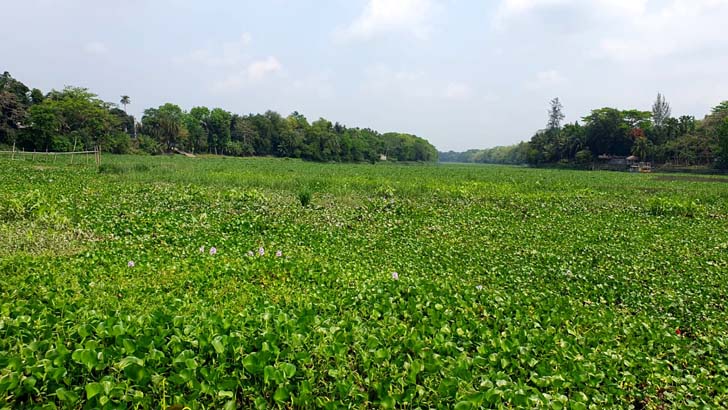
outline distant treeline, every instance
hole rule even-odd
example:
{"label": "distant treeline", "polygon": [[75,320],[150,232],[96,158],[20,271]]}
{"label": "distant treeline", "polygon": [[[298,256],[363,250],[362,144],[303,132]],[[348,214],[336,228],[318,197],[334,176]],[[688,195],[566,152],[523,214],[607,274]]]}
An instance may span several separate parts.
{"label": "distant treeline", "polygon": [[604,108],[594,110],[580,122],[562,125],[563,108],[558,98],[551,101],[547,127],[537,132],[529,141],[510,146],[480,150],[440,153],[440,160],[446,162],[463,162],[517,164],[588,164],[603,157],[635,155],[641,161],[682,166],[700,165],[728,169],[728,100],[720,104],[700,121],[691,116],[672,117],[670,106],[659,93],[651,111],[627,110]]}
{"label": "distant treeline", "polygon": [[485,149],[473,149],[463,152],[456,152],[452,151],[439,153],[440,162],[480,163],[507,164],[525,164],[529,148],[529,143],[523,142],[518,144],[509,146],[501,146]]}
{"label": "distant treeline", "polygon": [[317,161],[378,161],[383,159],[401,161],[437,161],[437,151],[428,141],[413,135],[401,133],[382,133],[366,128],[349,128],[322,118],[311,123],[297,111],[286,117],[272,111],[261,114],[237,115],[220,108],[194,107],[188,112],[171,103],[145,110],[140,123],[126,113],[126,106],[131,103],[129,96],[122,96],[120,103],[124,108],[103,101],[85,88],[67,87],[61,91],[53,90],[46,94],[37,89],[31,89],[5,72],[0,78],[0,147],[14,146],[18,149],[45,151],[67,151],[92,148],[98,146],[101,150],[114,153],[140,153],[159,154],[178,150],[197,153],[208,153],[237,156],[273,156],[299,158]]}

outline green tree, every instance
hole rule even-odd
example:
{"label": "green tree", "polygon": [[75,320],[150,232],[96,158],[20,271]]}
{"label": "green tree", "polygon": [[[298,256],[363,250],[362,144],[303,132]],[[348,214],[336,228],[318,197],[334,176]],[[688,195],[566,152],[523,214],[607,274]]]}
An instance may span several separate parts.
{"label": "green tree", "polygon": [[152,108],[145,110],[142,119],[142,128],[145,134],[152,137],[168,151],[181,145],[184,147],[188,134],[183,122],[184,115],[182,110],[178,105],[167,103],[157,108]]}
{"label": "green tree", "polygon": [[124,108],[124,112],[128,111],[127,110],[127,104],[128,106],[131,102],[130,97],[126,95],[122,95],[124,96],[121,96],[120,102],[123,106]]}
{"label": "green tree", "polygon": [[645,160],[649,158],[652,150],[652,144],[645,136],[640,136],[635,139],[631,152],[631,153],[636,156],[641,160]]}
{"label": "green tree", "polygon": [[6,71],[0,77],[0,144],[6,144],[11,145],[15,143],[17,139],[19,131],[24,127],[28,116],[28,108],[32,103],[29,90],[27,86],[21,82],[15,79]]}
{"label": "green tree", "polygon": [[231,123],[232,115],[228,112],[220,108],[216,108],[211,110],[208,123],[208,128],[209,144],[216,154],[224,154],[226,147],[231,140]]}
{"label": "green tree", "polygon": [[593,110],[591,114],[583,119],[586,127],[586,144],[594,154],[598,154],[629,155],[632,145],[632,140],[630,136],[631,130],[642,122],[644,118],[644,114],[634,110],[624,112],[613,108],[600,108],[602,109]]}
{"label": "green tree", "polygon": [[15,94],[5,91],[0,91],[0,144],[13,145],[16,141],[18,132],[27,118],[27,112],[25,106],[20,102]]}
{"label": "green tree", "polygon": [[563,106],[560,101],[558,97],[550,100],[550,106],[548,116],[547,130],[551,131],[555,131],[561,129],[561,121],[566,117],[563,113]]}
{"label": "green tree", "polygon": [[110,111],[111,105],[104,102],[86,88],[74,87],[67,87],[60,91],[52,90],[40,104],[32,105],[29,111],[29,121],[31,128],[26,135],[24,143],[27,149],[52,150],[62,150],[74,147],[90,149],[97,145],[104,149],[108,148],[114,133],[118,130],[119,121]]}
{"label": "green tree", "polygon": [[652,119],[655,126],[658,129],[662,127],[667,119],[671,117],[671,109],[669,104],[661,93],[658,93],[656,100],[652,107]]}

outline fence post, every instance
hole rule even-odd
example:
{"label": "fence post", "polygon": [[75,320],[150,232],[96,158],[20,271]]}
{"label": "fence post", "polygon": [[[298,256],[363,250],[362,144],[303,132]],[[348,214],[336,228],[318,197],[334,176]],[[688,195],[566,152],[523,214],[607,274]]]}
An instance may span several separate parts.
{"label": "fence post", "polygon": [[71,165],[75,164],[74,163],[74,155],[76,148],[76,144],[77,140],[78,139],[74,138],[74,142],[73,151],[71,155]]}
{"label": "fence post", "polygon": [[16,150],[15,143],[14,141],[13,144],[12,151],[11,160],[14,160],[15,150]]}

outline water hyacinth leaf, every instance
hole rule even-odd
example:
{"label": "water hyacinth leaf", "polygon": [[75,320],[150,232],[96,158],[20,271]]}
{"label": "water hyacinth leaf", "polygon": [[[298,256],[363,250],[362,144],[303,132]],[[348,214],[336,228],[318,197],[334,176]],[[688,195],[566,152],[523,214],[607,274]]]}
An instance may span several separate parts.
{"label": "water hyacinth leaf", "polygon": [[90,399],[103,392],[104,390],[103,386],[99,383],[93,382],[88,384],[87,384],[85,388],[87,398]]}
{"label": "water hyacinth leaf", "polygon": [[223,354],[225,350],[224,346],[220,339],[219,338],[215,338],[211,343],[217,354]]}
{"label": "water hyacinth leaf", "polygon": [[295,375],[296,371],[296,366],[290,363],[283,363],[280,368],[283,374],[286,379],[290,379],[291,378]]}
{"label": "water hyacinth leaf", "polygon": [[[727,407],[726,303],[728,255],[726,182],[683,181],[682,177],[472,165],[327,164],[270,158],[198,158],[106,156],[103,161],[127,171],[112,175],[78,167],[5,160],[0,168],[0,347],[0,403],[11,408],[145,408],[274,408],[499,408],[576,408]],[[306,188],[317,196],[305,209],[296,194]],[[5,220],[11,201],[25,220]],[[292,133],[308,134],[285,120]]]}
{"label": "water hyacinth leaf", "polygon": [[281,403],[287,401],[290,397],[288,389],[286,386],[281,386],[276,389],[276,390],[273,397],[275,401]]}
{"label": "water hyacinth leaf", "polygon": [[70,403],[74,403],[78,401],[79,397],[75,392],[67,390],[68,389],[62,388],[58,388],[55,392],[58,399],[64,402]]}

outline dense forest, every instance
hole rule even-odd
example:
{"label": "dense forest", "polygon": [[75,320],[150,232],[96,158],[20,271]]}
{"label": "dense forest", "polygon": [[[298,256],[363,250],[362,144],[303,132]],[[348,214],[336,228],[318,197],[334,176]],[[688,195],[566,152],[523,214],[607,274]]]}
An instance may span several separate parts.
{"label": "dense forest", "polygon": [[142,153],[157,154],[179,151],[237,156],[273,156],[299,158],[316,161],[375,162],[383,159],[402,161],[437,161],[437,151],[428,141],[410,134],[396,133],[382,133],[366,128],[349,128],[322,118],[311,123],[297,111],[286,117],[272,111],[261,114],[237,115],[220,108],[195,107],[187,111],[174,104],[168,103],[156,108],[146,109],[140,123],[125,111],[131,100],[128,96],[121,96],[120,105],[105,102],[85,88],[67,87],[60,91],[53,90],[45,94],[36,88],[31,89],[5,72],[0,78],[0,150],[11,148],[44,151],[67,151],[99,147],[104,151],[114,153]]}
{"label": "dense forest", "polygon": [[510,146],[497,147],[488,149],[440,153],[440,160],[444,162],[464,162],[518,164],[587,164],[602,158],[616,156],[636,156],[642,161],[679,166],[704,166],[728,169],[728,101],[718,104],[702,121],[690,116],[672,117],[670,105],[659,93],[651,111],[627,110],[604,108],[594,110],[580,122],[561,125],[564,118],[562,105],[558,98],[551,101],[546,128],[537,132],[529,141]]}

